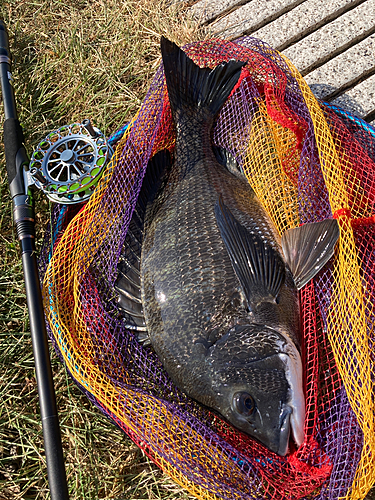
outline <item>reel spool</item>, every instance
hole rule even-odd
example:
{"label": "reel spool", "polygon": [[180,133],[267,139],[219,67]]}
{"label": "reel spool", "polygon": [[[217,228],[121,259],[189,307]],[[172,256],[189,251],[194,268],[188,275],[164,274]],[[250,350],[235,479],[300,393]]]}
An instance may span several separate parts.
{"label": "reel spool", "polygon": [[107,164],[113,153],[112,149],[107,142],[105,137],[100,130],[92,126],[91,121],[87,119],[80,123],[76,123],[62,127],[52,132],[38,145],[31,158],[29,167],[28,176],[33,184],[44,192],[49,199],[53,202],[64,204],[72,204],[86,202],[91,195]]}

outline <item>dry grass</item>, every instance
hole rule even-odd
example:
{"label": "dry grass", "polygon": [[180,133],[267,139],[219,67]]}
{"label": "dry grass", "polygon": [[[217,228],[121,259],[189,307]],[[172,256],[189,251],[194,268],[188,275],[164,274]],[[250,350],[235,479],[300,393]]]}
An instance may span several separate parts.
{"label": "dry grass", "polygon": [[[19,117],[24,129],[29,154],[47,133],[55,128],[88,117],[108,135],[128,121],[138,110],[160,61],[159,43],[162,33],[180,45],[203,37],[195,23],[190,19],[182,2],[168,6],[168,2],[161,0],[11,0],[3,3],[0,15],[8,27],[13,58],[13,76]],[[1,268],[0,290],[0,499],[48,499],[48,489],[31,345],[20,257],[11,221],[11,208],[5,171],[3,152],[1,147],[0,208]],[[131,441],[90,404],[67,376],[64,368],[52,352],[52,359],[70,494],[70,499],[186,499],[191,498],[158,470]],[[49,210],[48,202],[39,195],[36,200],[40,242]]]}
{"label": "dry grass", "polygon": [[[88,117],[108,135],[128,121],[138,110],[160,61],[159,42],[162,33],[180,45],[205,37],[187,14],[182,1],[171,5],[165,0],[3,0],[0,13],[8,27],[13,58],[13,73],[19,116],[25,132],[27,150],[31,151],[47,133],[55,128]],[[11,207],[5,171],[3,151],[0,145],[0,197],[0,427],[0,500],[49,498],[33,361],[20,258],[11,220]],[[67,375],[55,354],[51,352],[71,500],[111,499],[115,500],[152,499],[187,499],[192,498],[159,471],[131,441],[87,401]],[[49,210],[48,202],[39,194],[36,201],[40,242]],[[4,118],[0,112],[0,130]],[[367,498],[375,499],[374,491]]]}

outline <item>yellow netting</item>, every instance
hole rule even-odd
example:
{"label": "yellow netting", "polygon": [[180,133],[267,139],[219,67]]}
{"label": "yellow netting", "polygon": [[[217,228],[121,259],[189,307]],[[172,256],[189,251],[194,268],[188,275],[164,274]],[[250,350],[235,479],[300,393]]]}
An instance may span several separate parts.
{"label": "yellow netting", "polygon": [[[368,323],[365,312],[367,308],[369,318],[373,309],[373,302],[369,303],[369,299],[364,296],[362,285],[360,260],[348,213],[354,218],[367,217],[372,214],[373,207],[361,204],[361,211],[356,206],[356,197],[353,204],[349,206],[345,173],[351,172],[351,177],[356,178],[356,169],[349,163],[344,166],[340,163],[333,138],[319,105],[306,83],[293,65],[286,61],[293,75],[297,79],[313,122],[322,170],[329,195],[332,213],[342,212],[337,217],[340,224],[340,237],[334,271],[334,294],[333,303],[337,304],[338,308],[331,308],[328,324],[328,337],[333,348],[337,365],[348,395],[350,403],[356,415],[364,435],[363,451],[351,492],[348,492],[347,498],[359,499],[364,497],[375,480],[375,442],[374,423],[375,411],[373,393],[374,368],[370,363],[370,348],[368,340]],[[356,196],[363,200],[363,188],[358,182]],[[355,370],[352,363],[348,364],[347,360],[353,357],[354,352],[356,357]]]}

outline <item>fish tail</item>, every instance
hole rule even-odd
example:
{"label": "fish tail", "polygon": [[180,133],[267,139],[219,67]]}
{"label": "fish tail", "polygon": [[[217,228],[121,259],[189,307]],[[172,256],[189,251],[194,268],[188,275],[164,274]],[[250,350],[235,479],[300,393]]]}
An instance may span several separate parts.
{"label": "fish tail", "polygon": [[161,39],[161,49],[168,92],[171,108],[174,115],[180,111],[185,112],[194,110],[197,112],[209,113],[214,116],[218,113],[238,81],[242,68],[246,63],[233,60],[219,65],[215,69],[205,68],[201,68],[197,65],[174,43],[163,37]]}

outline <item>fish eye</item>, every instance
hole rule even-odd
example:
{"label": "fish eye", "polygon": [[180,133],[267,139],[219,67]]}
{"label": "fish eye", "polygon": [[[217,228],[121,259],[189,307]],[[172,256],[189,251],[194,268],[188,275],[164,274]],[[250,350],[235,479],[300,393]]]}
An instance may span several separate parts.
{"label": "fish eye", "polygon": [[249,394],[245,392],[238,392],[240,393],[235,393],[233,397],[234,408],[242,415],[247,416],[251,415],[255,409],[255,402],[252,396]]}

